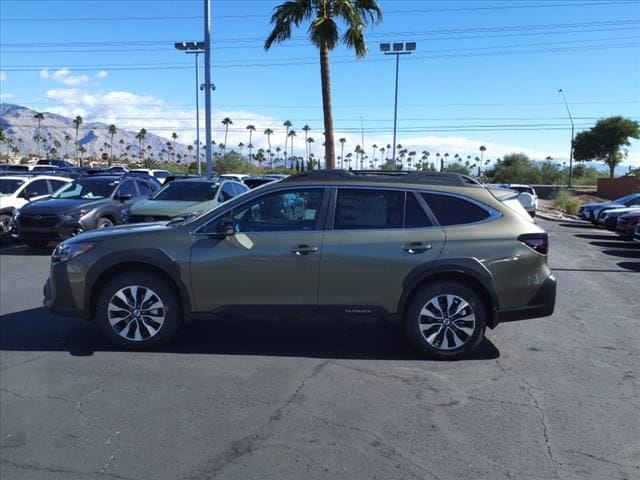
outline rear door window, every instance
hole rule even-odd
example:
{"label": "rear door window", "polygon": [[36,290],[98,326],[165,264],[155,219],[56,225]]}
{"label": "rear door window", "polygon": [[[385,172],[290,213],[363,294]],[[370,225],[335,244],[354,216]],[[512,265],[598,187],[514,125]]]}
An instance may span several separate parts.
{"label": "rear door window", "polygon": [[47,181],[48,180],[43,179],[39,180],[35,180],[25,187],[23,195],[27,198],[45,195],[50,194],[48,186]]}
{"label": "rear door window", "polygon": [[447,226],[468,224],[480,222],[485,220],[491,215],[488,211],[468,200],[455,196],[446,194],[422,193],[422,196],[435,216],[439,224],[443,226]]}
{"label": "rear door window", "polygon": [[131,195],[132,198],[138,196],[138,192],[134,181],[124,181],[118,188],[115,197],[118,197],[126,195]]}
{"label": "rear door window", "polygon": [[334,224],[334,229],[338,230],[361,229],[384,229],[403,228],[405,192],[397,190],[357,189],[339,189],[337,194]]}

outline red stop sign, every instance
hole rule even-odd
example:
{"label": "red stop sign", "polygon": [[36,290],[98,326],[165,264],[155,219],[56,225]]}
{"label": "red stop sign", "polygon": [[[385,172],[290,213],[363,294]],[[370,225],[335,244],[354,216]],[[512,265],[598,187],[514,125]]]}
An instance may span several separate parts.
{"label": "red stop sign", "polygon": [[108,160],[108,154],[106,153],[102,153],[101,157],[103,161],[104,160]]}

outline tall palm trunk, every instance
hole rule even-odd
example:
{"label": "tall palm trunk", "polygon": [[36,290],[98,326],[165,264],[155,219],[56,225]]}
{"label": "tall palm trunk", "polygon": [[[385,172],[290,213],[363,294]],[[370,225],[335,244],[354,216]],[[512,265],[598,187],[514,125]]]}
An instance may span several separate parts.
{"label": "tall palm trunk", "polygon": [[328,47],[324,46],[320,48],[320,57],[321,77],[324,121],[325,139],[325,169],[335,169],[335,152],[334,139],[333,122],[331,98],[330,77],[329,54]]}

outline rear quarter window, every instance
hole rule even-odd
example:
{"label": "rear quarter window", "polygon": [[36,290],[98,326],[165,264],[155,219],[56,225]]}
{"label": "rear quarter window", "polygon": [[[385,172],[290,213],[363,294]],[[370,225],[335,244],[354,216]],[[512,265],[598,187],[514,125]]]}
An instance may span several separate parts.
{"label": "rear quarter window", "polygon": [[489,212],[472,202],[459,197],[444,194],[421,193],[422,196],[435,216],[438,222],[442,226],[462,225],[480,222],[485,220],[491,216]]}

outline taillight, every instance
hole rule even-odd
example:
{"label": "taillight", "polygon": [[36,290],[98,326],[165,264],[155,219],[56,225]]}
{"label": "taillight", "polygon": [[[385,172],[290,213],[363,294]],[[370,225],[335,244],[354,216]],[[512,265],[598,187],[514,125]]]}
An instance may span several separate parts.
{"label": "taillight", "polygon": [[523,234],[518,237],[518,240],[522,242],[534,250],[542,254],[547,254],[549,249],[549,239],[547,233],[531,233],[529,234]]}

